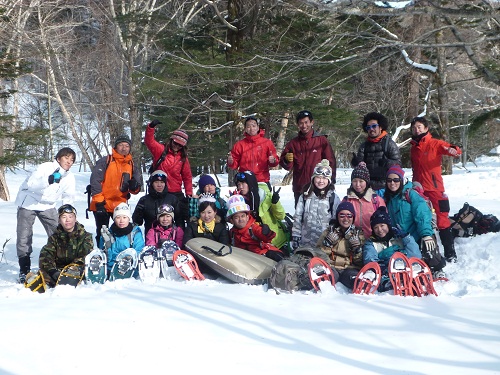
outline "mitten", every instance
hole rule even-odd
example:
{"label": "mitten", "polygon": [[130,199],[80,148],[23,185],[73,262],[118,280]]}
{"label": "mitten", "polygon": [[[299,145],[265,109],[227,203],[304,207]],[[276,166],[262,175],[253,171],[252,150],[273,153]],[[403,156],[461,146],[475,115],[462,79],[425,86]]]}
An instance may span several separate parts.
{"label": "mitten", "polygon": [[280,193],[281,187],[279,189],[275,190],[275,187],[273,187],[273,191],[271,203],[273,204],[277,204],[280,198],[279,191]]}
{"label": "mitten", "polygon": [[154,128],[158,125],[163,123],[156,119],[152,121],[151,121],[149,125],[150,128]]}
{"label": "mitten", "polygon": [[128,183],[128,187],[129,191],[135,191],[139,189],[141,184],[134,179],[130,179]]}
{"label": "mitten", "polygon": [[48,181],[49,185],[53,184],[54,183],[59,183],[61,179],[61,175],[57,169],[55,172],[48,177]]}
{"label": "mitten", "polygon": [[106,214],[107,212],[105,207],[106,201],[102,201],[104,202],[100,202],[96,203],[96,211],[94,212],[101,214]]}

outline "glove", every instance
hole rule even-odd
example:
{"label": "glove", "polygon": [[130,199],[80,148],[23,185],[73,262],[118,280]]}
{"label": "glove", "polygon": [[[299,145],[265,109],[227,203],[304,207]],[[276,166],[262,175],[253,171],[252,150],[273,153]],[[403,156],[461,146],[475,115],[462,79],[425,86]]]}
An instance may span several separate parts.
{"label": "glove", "polygon": [[54,183],[59,183],[61,179],[61,175],[58,170],[56,171],[48,177],[48,181],[49,185],[53,184]]}
{"label": "glove", "polygon": [[266,224],[262,224],[261,226],[262,230],[262,234],[265,236],[268,236],[271,232],[271,231],[270,227]]}
{"label": "glove", "polygon": [[359,249],[361,246],[360,238],[359,237],[359,233],[354,233],[349,237],[348,241],[352,250],[354,251]]}
{"label": "glove", "polygon": [[430,253],[436,248],[436,244],[434,240],[431,236],[425,236],[422,238],[422,242],[425,247],[426,251]]}
{"label": "glove", "polygon": [[55,281],[53,282],[57,282],[58,279],[60,275],[60,271],[59,271],[56,269],[49,271],[49,276]]}
{"label": "glove", "polygon": [[109,230],[106,225],[103,225],[101,231],[101,235],[104,241],[105,249],[109,249],[114,244],[115,240],[114,236],[109,232]]}
{"label": "glove", "polygon": [[453,157],[457,157],[458,156],[458,152],[455,148],[451,147],[444,147],[446,146],[443,147],[445,151],[447,151],[448,154]]}
{"label": "glove", "polygon": [[285,160],[290,163],[292,163],[294,159],[294,157],[293,153],[290,152],[285,155]]}
{"label": "glove", "polygon": [[96,203],[96,211],[94,212],[101,214],[107,214],[107,212],[105,206],[106,202],[104,201],[102,202]]}
{"label": "glove", "polygon": [[295,251],[300,245],[301,237],[295,236],[293,236],[292,239],[292,241],[290,241],[290,245],[293,251]]}
{"label": "glove", "polygon": [[149,125],[150,128],[154,128],[158,125],[163,123],[161,122],[160,121],[155,119],[156,120],[151,121]]}
{"label": "glove", "polygon": [[141,185],[139,185],[141,184],[134,179],[130,179],[128,183],[128,187],[129,191],[135,191],[139,189]]}
{"label": "glove", "polygon": [[275,187],[273,187],[273,191],[271,203],[273,204],[277,204],[280,198],[279,191],[280,193],[281,187],[279,189],[275,190]]}
{"label": "glove", "polygon": [[409,234],[405,232],[404,232],[398,224],[396,227],[392,227],[392,231],[394,235],[394,237],[399,238],[403,238],[407,236]]}
{"label": "glove", "polygon": [[326,246],[330,247],[336,245],[340,239],[341,235],[340,234],[340,228],[335,228],[331,226],[330,225],[328,234],[325,237],[323,243]]}

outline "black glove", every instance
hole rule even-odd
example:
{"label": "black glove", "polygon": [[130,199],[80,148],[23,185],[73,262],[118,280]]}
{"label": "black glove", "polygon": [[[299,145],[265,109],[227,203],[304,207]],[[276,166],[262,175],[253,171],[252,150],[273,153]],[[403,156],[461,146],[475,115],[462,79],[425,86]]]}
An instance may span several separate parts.
{"label": "black glove", "polygon": [[271,203],[273,204],[277,204],[280,198],[279,191],[280,193],[281,187],[279,189],[275,190],[275,187],[273,187],[273,191]]}
{"label": "black glove", "polygon": [[154,128],[158,125],[163,123],[161,122],[160,121],[155,119],[156,120],[151,121],[149,125],[150,128]]}
{"label": "black glove", "polygon": [[392,227],[392,230],[395,238],[403,238],[407,236],[409,234],[405,232],[404,232],[398,224],[396,227]]}
{"label": "black glove", "polygon": [[58,280],[60,273],[61,272],[56,269],[54,269],[49,271],[48,270],[49,276],[54,280],[54,284]]}
{"label": "black glove", "polygon": [[96,211],[94,212],[101,214],[107,214],[107,212],[105,206],[105,201],[97,203],[96,204]]}
{"label": "black glove", "polygon": [[54,183],[59,183],[61,179],[61,175],[58,170],[54,172],[48,177],[48,181],[49,185],[53,184]]}
{"label": "black glove", "polygon": [[140,188],[140,184],[134,179],[130,179],[128,183],[128,187],[129,191],[135,191]]}
{"label": "black glove", "polygon": [[266,236],[268,236],[271,232],[271,231],[270,227],[266,224],[262,224],[261,226],[262,230],[262,234]]}

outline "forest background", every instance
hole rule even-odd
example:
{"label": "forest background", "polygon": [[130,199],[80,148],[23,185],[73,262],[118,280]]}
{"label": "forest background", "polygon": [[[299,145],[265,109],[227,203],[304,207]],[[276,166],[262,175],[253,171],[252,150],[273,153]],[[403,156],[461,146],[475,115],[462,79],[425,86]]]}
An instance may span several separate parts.
{"label": "forest background", "polygon": [[[111,140],[125,132],[132,137],[134,161],[146,171],[152,157],[142,143],[145,126],[152,118],[161,120],[156,139],[165,140],[174,129],[181,128],[190,135],[189,156],[194,175],[203,172],[220,173],[232,144],[241,139],[244,117],[253,115],[261,119],[261,124],[280,152],[286,142],[296,135],[295,114],[304,108],[313,112],[316,128],[329,136],[340,166],[348,167],[352,154],[364,138],[360,125],[364,114],[377,110],[389,118],[391,132],[402,149],[404,167],[408,167],[408,130],[399,131],[416,115],[425,115],[432,121],[434,135],[460,145],[465,151],[461,158],[464,165],[500,143],[500,63],[500,2],[491,0],[406,1],[325,0],[0,0],[0,199],[9,200],[9,190],[5,181],[5,171],[48,160],[64,145],[77,150],[80,171],[89,171],[96,161],[108,152]],[[447,160],[444,169],[451,172],[451,160]]]}

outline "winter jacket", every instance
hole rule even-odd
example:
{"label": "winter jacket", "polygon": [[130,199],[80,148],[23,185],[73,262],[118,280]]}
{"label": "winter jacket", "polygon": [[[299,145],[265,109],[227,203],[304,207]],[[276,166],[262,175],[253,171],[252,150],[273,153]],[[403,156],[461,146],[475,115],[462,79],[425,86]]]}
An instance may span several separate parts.
{"label": "winter jacket", "polygon": [[181,228],[175,225],[166,228],[160,225],[158,221],[154,221],[152,226],[149,230],[146,235],[146,246],[154,246],[158,247],[159,242],[166,240],[173,240],[181,249],[183,244],[184,232]]}
{"label": "winter jacket", "polygon": [[[277,166],[279,162],[279,159],[273,142],[269,139],[264,137],[265,130],[261,130],[256,136],[251,136],[245,132],[243,139],[235,143],[231,151],[231,155],[233,159],[233,163],[227,165],[229,168],[241,171],[252,171],[256,176],[258,182],[270,182],[270,177],[269,168]],[[275,163],[269,163],[269,156],[273,155],[275,159]]]}
{"label": "winter jacket", "polygon": [[266,183],[258,183],[260,200],[259,211],[259,215],[263,224],[267,224],[269,227],[276,235],[272,240],[272,244],[278,248],[280,248],[287,244],[288,240],[287,234],[282,226],[281,221],[285,219],[286,213],[284,208],[280,200],[275,204],[272,203],[272,193]]}
{"label": "winter jacket", "polygon": [[87,232],[82,224],[76,222],[73,232],[66,232],[59,224],[54,234],[50,236],[46,245],[41,249],[39,259],[39,267],[46,281],[50,284],[54,284],[58,280],[53,280],[50,276],[56,271],[60,271],[66,266],[72,263],[84,264],[85,256],[88,255],[93,248],[93,238],[91,233]]}
{"label": "winter jacket", "polygon": [[[293,168],[293,177],[292,190],[295,192],[302,192],[303,187],[310,182],[315,167],[323,159],[329,159],[332,170],[332,183],[335,184],[336,180],[336,161],[334,152],[328,140],[326,135],[320,134],[313,130],[304,135],[300,131],[298,135],[287,143],[281,154],[280,160],[280,164],[284,169],[289,170]],[[294,160],[291,164],[285,159],[286,153],[293,153]]]}
{"label": "winter jacket", "polygon": [[433,138],[429,132],[418,142],[412,140],[411,143],[412,147],[410,153],[413,172],[413,181],[418,181],[422,186],[425,191],[434,191],[443,192],[445,191],[441,172],[442,156],[445,155],[450,155],[446,149],[450,148],[455,148],[459,155],[463,152],[456,146],[454,146],[447,142]]}
{"label": "winter jacket", "polygon": [[167,188],[162,192],[160,193],[150,187],[150,191],[145,195],[140,198],[134,210],[132,217],[134,223],[140,226],[144,223],[145,233],[148,233],[157,217],[157,209],[163,205],[168,204],[174,207],[174,213],[175,221],[178,226],[182,226],[181,213],[180,206],[177,198],[175,195],[168,193]]}
{"label": "winter jacket", "polygon": [[[156,169],[163,170],[167,175],[167,181],[168,191],[172,193],[177,193],[182,192],[183,183],[186,196],[193,196],[192,179],[192,174],[190,164],[187,157],[183,160],[180,152],[175,153],[169,148],[164,160]],[[151,153],[155,163],[160,158],[166,146],[156,141],[154,137],[155,129],[148,126],[146,128],[144,141],[146,146]]]}
{"label": "winter jacket", "polygon": [[328,233],[330,229],[325,229],[318,240],[317,245],[319,247],[327,254],[330,259],[330,265],[339,271],[349,268],[361,269],[363,265],[363,260],[362,247],[365,241],[365,237],[361,228],[355,226],[354,230],[356,235],[358,235],[361,243],[361,248],[354,254],[348,240],[342,236],[337,243],[332,246],[326,246],[324,242],[325,237]]}
{"label": "winter jacket", "polygon": [[[138,194],[141,188],[143,182],[141,169],[134,165],[131,154],[124,156],[118,153],[113,148],[111,156],[106,156],[98,160],[92,171],[90,180],[92,200],[90,204],[90,211],[96,211],[96,204],[105,201],[105,207],[107,212],[112,213],[116,207],[121,203],[126,203],[131,194]],[[129,190],[124,181],[127,177],[136,181],[140,186],[134,190]]]}
{"label": "winter jacket", "polygon": [[[75,176],[69,171],[62,169],[57,161],[40,164],[32,174],[26,178],[19,189],[16,199],[16,205],[29,210],[38,211],[44,211],[55,207],[57,202],[61,199],[63,204],[72,204],[75,196]],[[56,170],[61,174],[61,179],[59,183],[54,183],[49,185],[48,179]]]}
{"label": "winter jacket", "polygon": [[233,245],[240,248],[245,249],[260,255],[264,255],[269,251],[275,251],[282,252],[279,249],[271,244],[271,240],[275,237],[275,233],[269,229],[267,225],[258,223],[250,214],[248,224],[243,228],[239,229],[233,226],[230,230],[230,233]]}
{"label": "winter jacket", "polygon": [[408,257],[415,257],[421,259],[422,257],[419,247],[412,236],[409,234],[402,238],[393,237],[388,241],[383,241],[373,237],[368,239],[363,246],[363,263],[367,264],[373,261],[378,262],[381,266],[383,274],[386,274],[389,261],[392,255],[396,252],[400,252],[404,254]]}
{"label": "winter jacket", "polygon": [[[432,236],[434,232],[432,225],[432,214],[427,203],[417,192],[412,189],[413,183],[408,181],[404,186],[401,192],[394,195],[390,194],[387,188],[384,196],[387,209],[390,215],[393,226],[399,225],[403,232],[410,233],[417,243],[420,243],[421,238],[425,236]],[[406,190],[409,190],[409,198],[411,203],[406,199]]]}
{"label": "winter jacket", "polygon": [[101,235],[99,247],[107,252],[107,264],[108,270],[111,270],[115,262],[117,255],[122,251],[128,248],[133,248],[137,251],[138,255],[145,245],[144,239],[140,227],[136,225],[129,225],[130,230],[127,234],[119,236],[115,233],[118,229],[115,224],[112,224],[109,229],[110,234],[114,237],[114,243],[107,249],[103,239]]}
{"label": "winter jacket", "polygon": [[[336,193],[330,189],[327,192],[324,198],[320,198],[313,192],[306,198],[305,194],[302,194],[297,203],[295,210],[294,220],[292,230],[292,237],[300,237],[299,246],[315,246],[322,233],[328,226],[331,219],[335,218],[335,213],[340,200]],[[334,196],[333,203],[330,208],[332,194]]]}
{"label": "winter jacket", "polygon": [[401,160],[400,151],[397,145],[387,133],[386,135],[374,141],[370,139],[361,144],[353,161],[353,165],[356,166],[359,162],[364,161],[370,173],[371,185],[375,190],[383,188],[385,184],[386,173],[390,166],[395,165],[401,165]]}
{"label": "winter jacket", "polygon": [[190,240],[190,239],[199,237],[206,238],[219,242],[226,245],[230,244],[229,232],[226,223],[222,221],[220,217],[216,214],[215,221],[216,221],[215,226],[213,232],[212,232],[205,228],[202,233],[199,230],[199,219],[193,218],[187,225],[185,230],[183,242],[184,244]]}
{"label": "winter jacket", "polygon": [[370,223],[370,219],[371,217],[378,207],[386,205],[384,199],[376,194],[371,188],[368,188],[362,198],[358,197],[352,188],[348,188],[347,195],[343,200],[347,201],[353,204],[355,212],[355,218],[354,222],[355,226],[362,227],[366,239],[372,235],[372,229]]}
{"label": "winter jacket", "polygon": [[[215,204],[217,209],[217,214],[223,222],[225,222],[226,216],[227,211],[226,202],[220,195],[220,188],[216,186],[216,191],[214,195],[216,200]],[[198,198],[189,197],[189,217],[192,218],[194,217],[199,218],[200,216],[198,206]],[[196,193],[197,197],[202,193],[199,189]]]}

